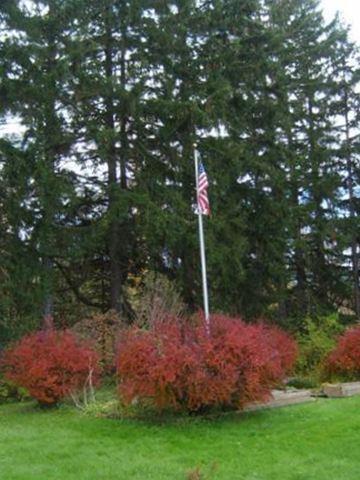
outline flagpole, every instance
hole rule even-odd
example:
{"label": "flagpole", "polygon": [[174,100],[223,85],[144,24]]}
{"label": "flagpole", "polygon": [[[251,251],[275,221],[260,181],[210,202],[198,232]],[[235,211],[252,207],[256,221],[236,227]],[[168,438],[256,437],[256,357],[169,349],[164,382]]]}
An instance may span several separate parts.
{"label": "flagpole", "polygon": [[194,155],[195,169],[196,187],[197,207],[199,234],[200,252],[201,262],[202,278],[203,298],[205,318],[205,326],[207,331],[210,332],[210,321],[209,311],[208,290],[207,281],[206,264],[205,245],[204,241],[203,218],[202,212],[199,207],[198,196],[199,182],[198,153],[196,148],[196,144],[194,144]]}

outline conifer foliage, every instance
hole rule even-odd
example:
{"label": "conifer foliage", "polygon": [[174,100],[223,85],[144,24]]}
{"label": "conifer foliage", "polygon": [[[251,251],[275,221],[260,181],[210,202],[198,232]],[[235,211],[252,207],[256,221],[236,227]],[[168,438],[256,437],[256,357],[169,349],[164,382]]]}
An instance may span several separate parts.
{"label": "conifer foliage", "polygon": [[[0,2],[0,79],[0,245],[2,261],[0,273],[0,331],[2,338],[12,338],[33,327],[36,319],[49,314],[72,325],[80,315],[113,309],[130,322],[134,317],[128,291],[133,278],[143,278],[145,271],[160,273],[175,281],[187,306],[194,311],[202,304],[194,197],[193,144],[195,140],[209,176],[212,217],[205,222],[211,308],[250,318],[272,315],[279,322],[292,318],[297,321],[306,315],[325,314],[344,306],[353,314],[360,315],[359,178],[359,53],[338,18],[327,24],[316,0],[220,0],[175,2],[103,0],[16,0]],[[20,127],[10,135],[10,125]]]}

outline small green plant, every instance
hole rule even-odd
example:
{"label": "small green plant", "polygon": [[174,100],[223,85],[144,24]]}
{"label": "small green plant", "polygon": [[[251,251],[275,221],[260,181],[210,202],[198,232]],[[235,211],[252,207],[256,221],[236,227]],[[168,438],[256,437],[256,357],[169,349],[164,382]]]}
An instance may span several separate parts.
{"label": "small green plant", "polygon": [[296,389],[312,389],[317,387],[318,385],[318,381],[314,378],[307,376],[297,376],[299,377],[294,377],[289,380],[286,384],[287,387],[292,387]]}
{"label": "small green plant", "polygon": [[82,409],[84,414],[94,417],[115,418],[120,418],[123,416],[119,402],[115,399],[111,400],[105,401],[96,401],[89,403]]}
{"label": "small green plant", "polygon": [[0,377],[0,404],[9,402],[13,401],[17,401],[17,402],[26,400],[30,398],[25,388],[18,387],[11,382],[4,378]]}

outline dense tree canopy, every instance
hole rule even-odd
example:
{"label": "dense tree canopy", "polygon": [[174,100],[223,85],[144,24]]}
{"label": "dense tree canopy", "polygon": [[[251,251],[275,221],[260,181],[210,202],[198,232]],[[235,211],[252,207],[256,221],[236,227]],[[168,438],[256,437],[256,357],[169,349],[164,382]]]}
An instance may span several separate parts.
{"label": "dense tree canopy", "polygon": [[[0,133],[0,338],[7,338],[29,328],[44,315],[53,315],[57,322],[69,324],[90,309],[105,311],[112,308],[131,320],[132,308],[128,292],[132,282],[149,270],[162,273],[174,280],[191,310],[202,306],[196,219],[194,212],[193,145],[196,141],[210,180],[211,217],[205,221],[211,307],[215,310],[241,314],[248,318],[271,315],[281,323],[345,307],[360,317],[359,266],[360,247],[359,76],[358,53],[338,19],[326,25],[316,0],[188,0],[163,2],[148,0],[8,0],[0,3]],[[18,133],[9,135],[5,127],[7,122],[19,122]]]}

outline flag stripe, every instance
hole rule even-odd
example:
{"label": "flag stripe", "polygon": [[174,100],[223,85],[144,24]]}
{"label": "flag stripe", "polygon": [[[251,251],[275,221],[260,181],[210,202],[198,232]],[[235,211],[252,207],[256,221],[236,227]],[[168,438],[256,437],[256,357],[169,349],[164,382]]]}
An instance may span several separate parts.
{"label": "flag stripe", "polygon": [[210,208],[207,189],[209,185],[207,175],[203,166],[200,162],[198,173],[198,189],[197,193],[198,207],[199,213],[206,215],[210,215]]}

